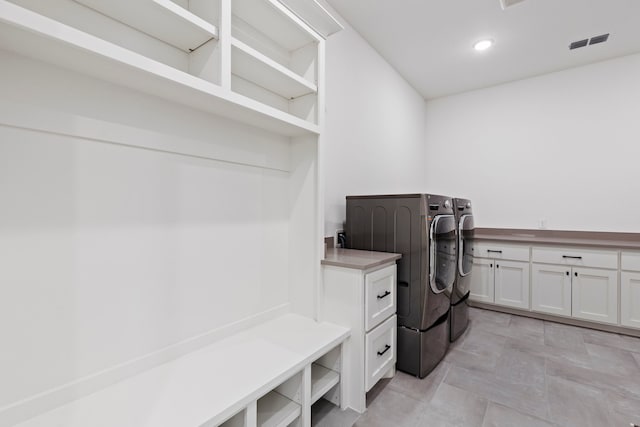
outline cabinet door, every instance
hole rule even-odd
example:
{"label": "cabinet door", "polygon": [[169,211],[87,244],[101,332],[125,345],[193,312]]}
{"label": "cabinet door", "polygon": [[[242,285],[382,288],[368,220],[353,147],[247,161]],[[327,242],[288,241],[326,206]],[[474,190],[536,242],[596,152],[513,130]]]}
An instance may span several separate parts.
{"label": "cabinet door", "polygon": [[496,260],[495,269],[495,303],[501,305],[509,306],[524,309],[530,309],[529,300],[529,262],[506,261]]}
{"label": "cabinet door", "polygon": [[532,295],[531,307],[533,311],[570,316],[571,312],[571,268],[563,266],[553,265],[533,264],[532,271]]}
{"label": "cabinet door", "polygon": [[640,273],[622,272],[621,275],[621,325],[640,328]]}
{"label": "cabinet door", "polygon": [[365,274],[365,322],[366,330],[369,331],[396,312],[396,264]]}
{"label": "cabinet door", "polygon": [[474,258],[472,267],[470,291],[470,299],[475,301],[493,303],[494,301],[494,261],[489,259]]}
{"label": "cabinet door", "polygon": [[577,318],[615,324],[617,323],[617,306],[618,296],[617,271],[574,267],[572,281],[572,316]]}

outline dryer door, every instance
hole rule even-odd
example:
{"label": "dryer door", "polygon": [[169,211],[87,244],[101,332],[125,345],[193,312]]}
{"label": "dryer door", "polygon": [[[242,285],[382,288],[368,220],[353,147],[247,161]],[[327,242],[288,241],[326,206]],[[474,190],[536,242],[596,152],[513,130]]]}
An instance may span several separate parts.
{"label": "dryer door", "polygon": [[464,215],[460,217],[458,235],[459,236],[458,245],[459,256],[458,259],[458,268],[460,276],[466,276],[471,273],[472,264],[473,260],[472,245],[474,230],[474,223],[472,215]]}
{"label": "dryer door", "polygon": [[456,221],[454,215],[438,215],[433,220],[431,224],[429,237],[430,239],[430,269],[429,274],[431,290],[435,293],[441,293],[448,289],[453,285],[456,274]]}

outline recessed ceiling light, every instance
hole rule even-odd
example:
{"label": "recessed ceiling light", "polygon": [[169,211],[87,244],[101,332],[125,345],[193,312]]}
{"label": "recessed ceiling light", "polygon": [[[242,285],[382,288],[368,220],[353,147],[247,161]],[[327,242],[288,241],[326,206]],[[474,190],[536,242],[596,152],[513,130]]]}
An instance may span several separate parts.
{"label": "recessed ceiling light", "polygon": [[477,51],[482,51],[486,50],[491,47],[494,43],[494,41],[490,39],[486,39],[476,42],[473,46],[473,48]]}

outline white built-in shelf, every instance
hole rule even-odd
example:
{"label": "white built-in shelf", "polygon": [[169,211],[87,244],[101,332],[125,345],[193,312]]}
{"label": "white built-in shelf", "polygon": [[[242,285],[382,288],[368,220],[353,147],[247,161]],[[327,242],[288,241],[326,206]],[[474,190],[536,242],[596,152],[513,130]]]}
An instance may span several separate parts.
{"label": "white built-in shelf", "polygon": [[311,370],[311,389],[312,387],[311,396],[311,403],[313,404],[318,400],[340,381],[340,377],[339,373],[324,367],[318,364],[314,363]]}
{"label": "white built-in shelf", "polygon": [[232,73],[252,82],[268,90],[286,98],[293,99],[305,95],[317,92],[317,86],[303,78],[277,62],[271,59],[244,43],[232,37]]}
{"label": "white built-in shelf", "polygon": [[283,4],[293,11],[305,22],[312,28],[325,38],[345,28],[339,23],[337,19],[330,14],[320,3],[315,0],[280,0]]}
{"label": "white built-in shelf", "polygon": [[319,134],[319,126],[197,77],[51,19],[21,7],[6,0],[0,0],[0,48],[79,72],[194,108],[281,134],[291,136],[310,134]]}
{"label": "white built-in shelf", "polygon": [[301,406],[276,392],[272,391],[257,401],[257,427],[286,427],[301,415]]}
{"label": "white built-in shelf", "polygon": [[[345,340],[350,334],[350,329],[331,324],[321,323],[296,314],[286,314],[254,327],[240,332],[177,359],[148,370],[17,425],[16,427],[43,427],[60,426],[69,427],[106,426],[129,427],[177,427],[218,426],[231,418],[242,419],[242,415],[234,416],[296,374]],[[318,379],[318,386],[325,389],[329,381]],[[278,414],[286,412],[278,410]]]}
{"label": "white built-in shelf", "polygon": [[232,4],[233,14],[253,27],[283,48],[290,52],[292,52],[311,43],[318,42],[320,37],[308,29],[306,24],[296,15],[281,3],[277,0],[233,0]]}
{"label": "white built-in shelf", "polygon": [[216,27],[170,0],[138,0],[134,1],[128,0],[75,0],[75,1],[158,39],[187,52],[194,50],[211,39],[218,37],[218,31]]}

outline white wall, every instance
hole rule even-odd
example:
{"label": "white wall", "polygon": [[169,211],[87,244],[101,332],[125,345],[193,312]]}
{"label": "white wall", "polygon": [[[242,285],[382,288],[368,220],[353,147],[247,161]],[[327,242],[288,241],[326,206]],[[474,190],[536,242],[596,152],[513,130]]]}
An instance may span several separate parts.
{"label": "white wall", "polygon": [[327,44],[327,56],[326,131],[323,138],[325,189],[325,236],[334,235],[336,229],[341,229],[345,216],[345,196],[355,194],[379,194],[424,191],[424,100],[354,29],[347,25],[344,30],[329,37]]}
{"label": "white wall", "polygon": [[548,229],[640,232],[640,142],[640,55],[633,55],[499,86],[429,101],[426,110],[426,188],[438,187],[443,193],[473,199],[477,227],[538,228],[543,219]]}
{"label": "white wall", "polygon": [[[0,425],[10,424],[13,405],[34,395],[98,376],[167,351],[175,356],[172,346],[192,347],[191,343],[227,325],[272,310],[278,310],[289,303],[289,199],[297,197],[290,178],[291,143],[289,139],[221,119],[24,58],[4,53],[0,54],[0,240]],[[129,144],[161,148],[162,150],[134,147]],[[185,152],[193,155],[176,154],[161,150]]]}

